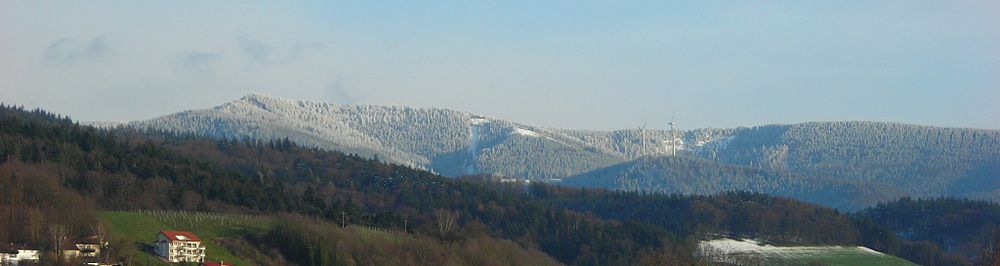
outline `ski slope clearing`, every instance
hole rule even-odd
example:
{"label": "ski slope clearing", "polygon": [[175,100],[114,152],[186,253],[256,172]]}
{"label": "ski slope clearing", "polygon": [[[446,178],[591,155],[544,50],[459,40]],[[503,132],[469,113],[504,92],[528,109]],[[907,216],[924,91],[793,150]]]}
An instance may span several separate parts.
{"label": "ski slope clearing", "polygon": [[510,134],[527,136],[534,137],[538,137],[538,133],[535,132],[530,130],[519,128],[514,128],[514,131]]}
{"label": "ski slope clearing", "polygon": [[714,263],[742,265],[810,265],[814,264],[827,265],[917,265],[903,259],[876,251],[863,246],[774,246],[747,239],[736,240],[732,239],[718,239],[707,241],[703,241],[699,244],[698,253]]}

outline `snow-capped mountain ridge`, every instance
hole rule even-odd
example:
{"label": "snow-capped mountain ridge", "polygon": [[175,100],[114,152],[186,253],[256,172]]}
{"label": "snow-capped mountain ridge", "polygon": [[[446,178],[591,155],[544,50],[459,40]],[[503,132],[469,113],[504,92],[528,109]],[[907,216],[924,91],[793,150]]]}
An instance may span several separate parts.
{"label": "snow-capped mountain ridge", "polygon": [[[307,145],[359,154],[365,156],[375,156],[392,162],[429,169],[451,176],[476,173],[535,178],[556,178],[575,174],[643,155],[662,154],[668,152],[663,144],[670,131],[662,130],[647,130],[645,144],[638,130],[592,131],[546,128],[460,111],[438,108],[419,108],[399,106],[355,105],[297,100],[258,94],[249,94],[236,100],[208,109],[186,111],[148,120],[129,122],[129,126],[203,135],[216,138],[288,139]],[[595,162],[547,170],[550,166],[537,163],[525,166],[522,159],[512,160],[506,157],[533,157],[542,153],[559,158],[543,164],[579,160]]]}
{"label": "snow-capped mountain ridge", "polygon": [[[398,106],[354,105],[295,100],[252,94],[213,108],[181,112],[144,121],[129,122],[127,126],[201,135],[216,138],[288,139],[300,144],[361,155],[432,171],[448,176],[479,174],[528,179],[566,179],[565,184],[615,189],[709,194],[727,190],[742,190],[784,195],[831,206],[864,207],[881,200],[904,196],[924,197],[953,196],[1000,201],[1000,182],[995,182],[995,174],[1000,167],[1000,130],[944,128],[881,122],[815,122],[787,125],[768,125],[749,128],[679,130],[673,134],[669,130],[629,129],[605,131],[547,128],[457,110]],[[678,158],[670,158],[673,143],[677,144]],[[674,160],[683,158],[701,157],[704,161]],[[845,198],[858,199],[844,203]]]}

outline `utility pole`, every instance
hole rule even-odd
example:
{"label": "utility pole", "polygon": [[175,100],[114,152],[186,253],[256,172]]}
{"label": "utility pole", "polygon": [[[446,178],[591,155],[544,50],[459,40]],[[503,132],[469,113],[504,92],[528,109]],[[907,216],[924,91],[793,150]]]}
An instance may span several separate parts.
{"label": "utility pole", "polygon": [[342,227],[346,227],[346,212],[343,211],[341,212],[342,216]]}

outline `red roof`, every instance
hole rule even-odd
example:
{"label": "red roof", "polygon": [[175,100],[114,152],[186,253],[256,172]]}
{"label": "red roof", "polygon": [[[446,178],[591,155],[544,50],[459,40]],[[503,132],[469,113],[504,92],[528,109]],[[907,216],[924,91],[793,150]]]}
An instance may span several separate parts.
{"label": "red roof", "polygon": [[175,241],[201,241],[198,237],[192,233],[187,231],[176,231],[164,230],[159,232],[164,235],[169,239]]}
{"label": "red roof", "polygon": [[224,262],[204,262],[200,265],[205,266],[233,266],[233,264],[232,263]]}

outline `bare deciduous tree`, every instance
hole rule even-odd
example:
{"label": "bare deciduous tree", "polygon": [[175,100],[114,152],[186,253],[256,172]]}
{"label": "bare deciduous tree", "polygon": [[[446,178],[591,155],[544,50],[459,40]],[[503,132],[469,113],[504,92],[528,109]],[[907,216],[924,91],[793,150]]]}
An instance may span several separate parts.
{"label": "bare deciduous tree", "polygon": [[28,209],[25,216],[26,228],[25,228],[29,242],[37,242],[41,240],[43,236],[44,225],[44,218],[42,213],[40,209],[32,207]]}
{"label": "bare deciduous tree", "polygon": [[442,209],[436,209],[434,212],[436,218],[436,222],[440,235],[444,235],[454,230],[456,226],[459,215],[458,213],[450,210]]}
{"label": "bare deciduous tree", "polygon": [[109,246],[107,240],[107,230],[105,225],[101,223],[97,223],[92,227],[92,231],[99,247],[98,253],[98,257],[101,262],[107,261],[107,255],[109,254],[108,249]]}
{"label": "bare deciduous tree", "polygon": [[63,225],[58,224],[54,224],[49,226],[49,239],[51,242],[53,248],[53,252],[56,254],[57,260],[62,260],[62,247],[65,243],[68,238],[69,233],[67,228]]}

